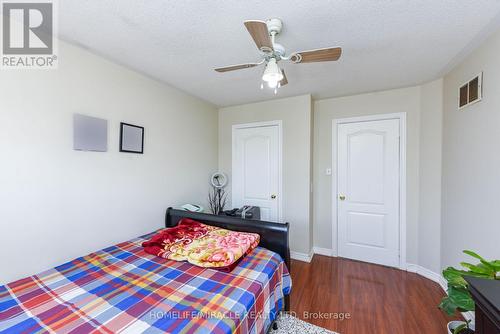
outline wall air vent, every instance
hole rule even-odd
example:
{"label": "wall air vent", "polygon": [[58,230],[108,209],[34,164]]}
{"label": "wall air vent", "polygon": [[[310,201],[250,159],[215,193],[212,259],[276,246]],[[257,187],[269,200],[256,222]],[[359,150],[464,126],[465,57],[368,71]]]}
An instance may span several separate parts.
{"label": "wall air vent", "polygon": [[482,72],[464,84],[459,88],[459,109],[462,109],[468,106],[477,102],[481,101],[482,97],[482,77],[483,75]]}

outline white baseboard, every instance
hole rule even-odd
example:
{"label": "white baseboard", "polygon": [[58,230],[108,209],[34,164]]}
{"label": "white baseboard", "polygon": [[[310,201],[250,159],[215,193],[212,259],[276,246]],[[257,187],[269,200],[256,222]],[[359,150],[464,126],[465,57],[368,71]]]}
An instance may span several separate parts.
{"label": "white baseboard", "polygon": [[305,253],[291,251],[290,254],[291,258],[297,260],[310,263],[311,262],[314,255],[315,254],[327,256],[335,256],[333,250],[331,249],[319,247],[313,247],[313,248],[309,254]]}
{"label": "white baseboard", "polygon": [[297,260],[304,262],[310,263],[314,254],[313,255],[312,249],[310,254],[298,252],[290,251],[290,255],[292,259]]}
{"label": "white baseboard", "polygon": [[313,247],[313,253],[316,254],[320,255],[329,256],[331,257],[334,256],[334,253],[332,249],[326,248],[318,247],[314,246],[316,247]]}
{"label": "white baseboard", "polygon": [[440,279],[439,283],[442,289],[446,292],[447,290],[447,282],[442,275],[441,277],[440,275]]}
{"label": "white baseboard", "polygon": [[407,269],[405,269],[409,272],[417,273],[419,275],[429,279],[437,283],[441,286],[442,289],[446,291],[447,284],[443,277],[441,275],[419,265],[413,264],[407,264]]}

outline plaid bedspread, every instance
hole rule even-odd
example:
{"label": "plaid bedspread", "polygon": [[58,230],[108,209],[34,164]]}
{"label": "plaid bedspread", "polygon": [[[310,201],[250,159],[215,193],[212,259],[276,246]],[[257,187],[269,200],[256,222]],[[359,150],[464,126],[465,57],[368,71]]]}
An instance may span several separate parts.
{"label": "plaid bedspread", "polygon": [[263,248],[256,248],[230,273],[197,267],[187,263],[163,259],[144,252],[141,243],[150,238],[149,234],[102,250],[74,260],[47,271],[0,287],[0,333],[143,333],[264,333],[284,304],[283,296],[290,292],[291,282],[286,266],[279,255]]}

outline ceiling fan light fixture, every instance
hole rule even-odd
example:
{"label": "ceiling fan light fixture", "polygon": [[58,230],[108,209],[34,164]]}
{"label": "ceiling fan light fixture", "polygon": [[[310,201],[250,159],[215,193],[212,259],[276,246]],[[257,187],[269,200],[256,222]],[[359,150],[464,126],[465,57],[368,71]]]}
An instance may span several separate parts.
{"label": "ceiling fan light fixture", "polygon": [[276,38],[281,34],[283,23],[279,18],[273,18],[266,21],[258,20],[246,20],[244,24],[258,49],[261,57],[259,62],[240,64],[216,68],[215,71],[221,73],[253,67],[265,64],[265,68],[261,79],[260,90],[264,90],[265,84],[277,94],[279,88],[289,83],[286,74],[278,65],[278,61],[288,61],[294,64],[322,62],[337,61],[341,56],[343,50],[339,47],[329,47],[317,49],[306,50],[297,52],[287,53],[284,46],[276,42]]}
{"label": "ceiling fan light fixture", "polygon": [[281,70],[277,64],[276,60],[275,58],[271,58],[266,66],[265,70],[262,77],[262,80],[268,83],[269,87],[273,88],[277,86],[278,82],[279,82],[283,79],[283,75]]}
{"label": "ceiling fan light fixture", "polygon": [[267,83],[268,87],[273,89],[278,87],[279,83],[279,81],[268,81]]}

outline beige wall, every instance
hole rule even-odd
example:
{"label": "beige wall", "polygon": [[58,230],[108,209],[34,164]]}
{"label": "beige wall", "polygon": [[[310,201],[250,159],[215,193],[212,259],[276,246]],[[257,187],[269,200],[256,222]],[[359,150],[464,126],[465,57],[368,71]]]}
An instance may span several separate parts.
{"label": "beige wall", "polygon": [[[290,246],[292,251],[308,254],[312,247],[312,224],[310,224],[310,183],[311,173],[310,166],[311,144],[311,95],[304,95],[296,97],[224,108],[219,110],[219,169],[227,173],[231,181],[232,155],[231,137],[232,133],[232,125],[239,124],[277,120],[282,120],[283,132],[283,195],[282,199],[284,215],[284,220],[289,222],[291,226]],[[228,189],[232,188],[230,183]]]}
{"label": "beige wall", "polygon": [[[455,265],[468,258],[460,252],[464,249],[473,249],[485,257],[498,259],[500,255],[500,226],[499,217],[500,185],[500,63],[500,31],[498,31],[448,74],[444,78],[443,176],[442,185],[443,194],[442,205],[442,266]],[[459,86],[483,70],[483,100],[460,111],[457,107]]]}
{"label": "beige wall", "polygon": [[[2,71],[0,75],[0,246],[0,284],[46,269],[120,241],[126,240],[162,227],[166,206],[189,202],[206,203],[209,176],[217,167],[217,108],[170,87],[114,64],[71,45],[61,42],[58,70],[18,70]],[[74,152],[72,146],[72,113],[81,113],[109,120],[108,153]],[[145,126],[145,155],[118,153],[119,129],[120,120]]]}
{"label": "beige wall", "polygon": [[331,214],[332,200],[332,178],[335,172],[330,176],[325,174],[326,168],[332,168],[332,119],[381,114],[398,113],[405,112],[407,116],[407,262],[417,263],[418,255],[418,211],[419,177],[418,172],[419,150],[420,100],[420,87],[407,88],[353,96],[315,101],[314,106],[314,174],[313,188],[314,204],[314,245],[321,248],[336,249],[336,239],[332,240],[332,218]]}

